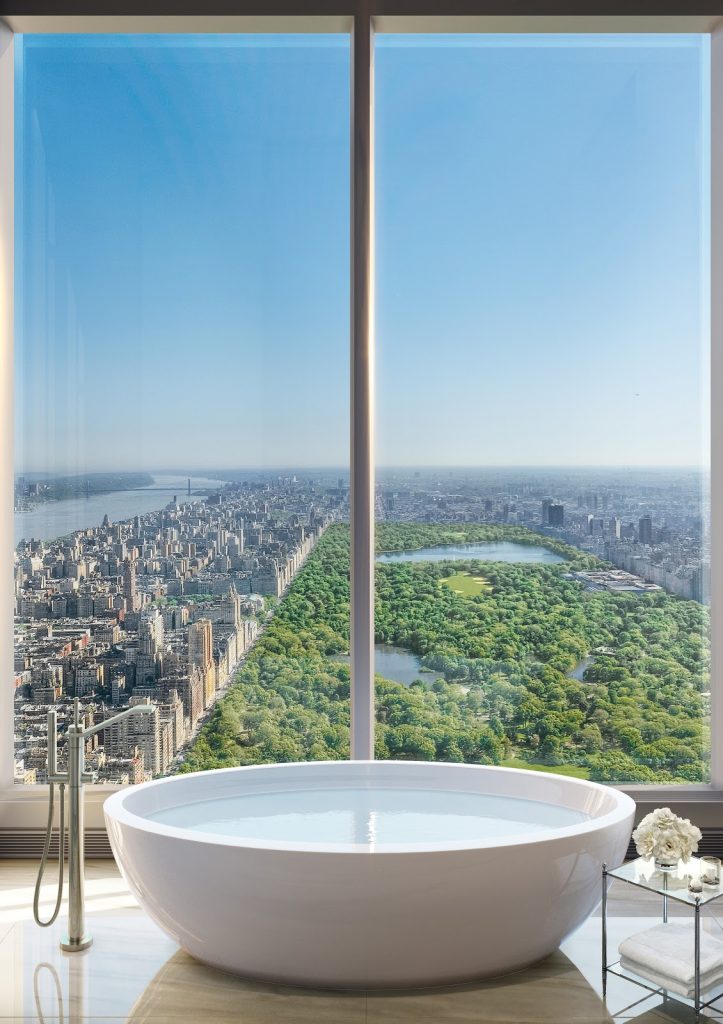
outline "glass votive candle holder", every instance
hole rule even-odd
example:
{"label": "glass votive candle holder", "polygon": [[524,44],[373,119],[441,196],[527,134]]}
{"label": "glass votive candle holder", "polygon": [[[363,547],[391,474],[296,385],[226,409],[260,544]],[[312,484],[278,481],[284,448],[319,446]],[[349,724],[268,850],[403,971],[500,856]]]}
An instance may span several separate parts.
{"label": "glass votive candle holder", "polygon": [[708,885],[719,885],[721,874],[721,859],[710,856],[705,856],[700,858],[700,875],[702,882]]}
{"label": "glass votive candle holder", "polygon": [[688,879],[688,891],[693,895],[700,895],[703,890],[703,886],[701,877],[694,875]]}

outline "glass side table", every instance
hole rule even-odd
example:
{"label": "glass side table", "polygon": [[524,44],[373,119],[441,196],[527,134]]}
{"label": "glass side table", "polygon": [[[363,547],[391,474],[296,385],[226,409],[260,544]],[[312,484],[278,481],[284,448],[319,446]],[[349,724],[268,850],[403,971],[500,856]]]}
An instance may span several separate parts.
{"label": "glass side table", "polygon": [[[650,991],[676,1000],[694,1008],[697,1021],[702,1010],[723,998],[723,982],[713,988],[722,990],[705,1002],[701,1002],[700,967],[700,948],[701,908],[723,896],[723,878],[715,885],[704,884],[702,893],[693,894],[687,888],[690,876],[700,874],[700,859],[694,857],[671,868],[657,868],[651,858],[639,858],[611,870],[603,863],[602,872],[602,976],[603,998],[606,994],[608,974],[613,974]],[[608,965],[607,936],[607,907],[609,879],[616,879],[660,895],[662,899],[662,919],[665,924],[668,920],[668,901],[672,899],[691,908],[694,913],[694,998],[690,999],[640,978],[621,966],[619,960]]]}

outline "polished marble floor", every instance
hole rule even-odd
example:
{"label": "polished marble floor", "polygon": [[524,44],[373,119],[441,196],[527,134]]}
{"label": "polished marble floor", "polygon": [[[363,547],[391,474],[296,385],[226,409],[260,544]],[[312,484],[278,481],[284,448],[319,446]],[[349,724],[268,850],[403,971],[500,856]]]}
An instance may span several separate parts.
{"label": "polished marble floor", "polygon": [[[147,1024],[371,1024],[583,1024],[694,1022],[691,1009],[646,992],[621,978],[610,977],[606,1000],[601,996],[599,916],[593,916],[554,955],[529,970],[489,982],[444,989],[395,993],[327,993],[256,984],[211,969],[189,958],[146,917],[129,894],[112,861],[91,861],[87,867],[87,911],[94,944],[86,953],[62,954],[57,943],[64,926],[64,917],[48,929],[40,929],[33,923],[31,910],[36,865],[30,861],[0,861],[0,1023],[83,1024],[87,1022]],[[611,891],[610,942],[613,949],[623,937],[655,921],[659,903],[618,882]],[[723,932],[723,908],[717,915],[708,911],[704,926]],[[54,897],[52,878],[43,888],[43,916],[47,915]],[[708,1018],[723,1022],[723,999],[717,1011],[708,1010]]]}

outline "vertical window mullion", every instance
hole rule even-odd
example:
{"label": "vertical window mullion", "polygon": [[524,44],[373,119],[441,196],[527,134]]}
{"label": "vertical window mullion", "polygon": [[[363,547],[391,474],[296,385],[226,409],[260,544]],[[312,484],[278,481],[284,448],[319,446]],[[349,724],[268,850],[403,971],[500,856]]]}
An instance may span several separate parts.
{"label": "vertical window mullion", "polygon": [[351,595],[350,649],[351,655],[351,759],[372,759],[374,751],[374,480],[373,447],[374,306],[373,119],[373,28],[371,18],[365,15],[355,15],[352,34],[351,119],[351,453],[350,457]]}

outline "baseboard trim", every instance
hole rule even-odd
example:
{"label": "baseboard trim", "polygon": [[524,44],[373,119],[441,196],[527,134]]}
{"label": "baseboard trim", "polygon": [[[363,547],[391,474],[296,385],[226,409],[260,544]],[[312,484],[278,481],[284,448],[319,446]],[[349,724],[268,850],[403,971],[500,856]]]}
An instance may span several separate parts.
{"label": "baseboard trim", "polygon": [[[45,830],[32,828],[2,828],[0,832],[0,859],[21,859],[28,858],[37,859],[41,858],[45,837]],[[106,829],[85,829],[85,854],[87,858],[112,858],[113,856]],[[50,848],[50,857],[57,858],[58,853],[58,832],[54,830]]]}

